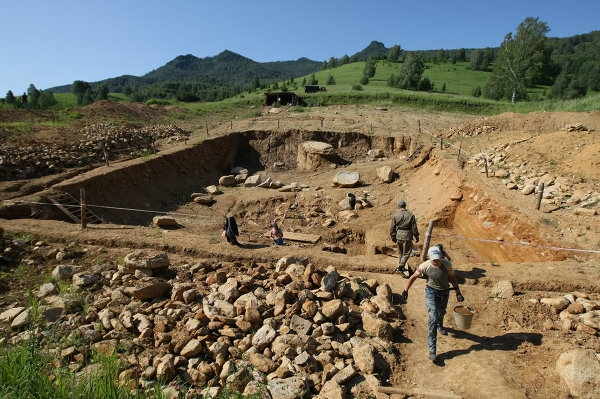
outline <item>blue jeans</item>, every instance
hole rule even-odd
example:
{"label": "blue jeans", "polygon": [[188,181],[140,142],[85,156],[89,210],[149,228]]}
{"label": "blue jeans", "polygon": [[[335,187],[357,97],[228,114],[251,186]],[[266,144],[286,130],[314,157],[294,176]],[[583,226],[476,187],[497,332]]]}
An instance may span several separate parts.
{"label": "blue jeans", "polygon": [[443,319],[446,311],[449,295],[449,290],[438,290],[428,286],[425,286],[425,299],[428,312],[428,345],[430,353],[436,354],[437,328],[443,326]]}
{"label": "blue jeans", "polygon": [[281,246],[285,245],[284,242],[283,238],[276,238],[275,240],[274,238],[274,242],[273,240],[275,246]]}

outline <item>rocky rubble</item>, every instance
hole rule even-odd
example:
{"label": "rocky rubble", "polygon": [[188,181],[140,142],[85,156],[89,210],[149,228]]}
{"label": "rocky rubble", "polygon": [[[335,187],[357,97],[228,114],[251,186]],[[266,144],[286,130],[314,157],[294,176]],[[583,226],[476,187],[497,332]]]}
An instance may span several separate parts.
{"label": "rocky rubble", "polygon": [[184,141],[189,137],[189,133],[172,124],[164,125],[145,126],[141,128],[105,123],[97,123],[86,126],[83,130],[84,139],[65,145],[35,145],[13,147],[5,144],[0,144],[0,180],[24,179],[38,177],[60,172],[68,168],[88,166],[97,163],[105,162],[108,156],[108,161],[138,156],[142,152],[151,153],[156,150],[156,141],[160,139],[166,139],[170,141]]}
{"label": "rocky rubble", "polygon": [[541,188],[543,182],[544,188],[542,199],[542,204],[557,207],[571,207],[575,213],[591,216],[597,215],[600,204],[600,190],[592,183],[586,183],[583,179],[557,175],[538,168],[538,166],[527,160],[511,159],[505,151],[510,144],[497,148],[492,148],[474,155],[467,163],[478,167],[481,173],[487,172],[489,176],[499,178],[507,189],[518,190],[524,195],[537,194]]}
{"label": "rocky rubble", "polygon": [[[54,282],[43,284],[35,294],[40,298],[40,314],[68,337],[80,337],[81,344],[65,348],[53,346],[40,324],[31,308],[12,306],[0,310],[0,323],[10,326],[1,340],[14,344],[26,338],[31,332],[55,354],[57,364],[81,372],[90,366],[91,350],[109,355],[117,353],[117,348],[127,348],[127,354],[118,354],[127,365],[120,375],[120,380],[137,379],[140,388],[152,389],[158,382],[169,383],[177,377],[191,386],[190,394],[217,395],[224,388],[248,394],[262,390],[262,397],[291,398],[303,395],[324,398],[342,398],[370,388],[371,383],[388,378],[398,355],[392,343],[398,339],[401,311],[393,304],[391,288],[374,280],[352,279],[342,276],[332,267],[322,270],[306,259],[282,258],[275,264],[229,263],[208,259],[193,264],[171,265],[166,254],[138,250],[127,255],[121,263],[106,263],[85,268],[74,264],[59,265],[53,270]],[[50,257],[57,253],[39,243],[30,258]],[[73,289],[62,293],[60,280],[70,281]],[[82,298],[91,295],[91,302],[85,305]]]}

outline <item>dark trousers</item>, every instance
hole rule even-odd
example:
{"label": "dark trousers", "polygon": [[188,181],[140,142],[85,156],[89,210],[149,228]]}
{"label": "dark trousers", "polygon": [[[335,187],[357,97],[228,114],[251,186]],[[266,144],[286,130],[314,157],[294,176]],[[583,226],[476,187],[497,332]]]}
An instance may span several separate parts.
{"label": "dark trousers", "polygon": [[400,269],[404,268],[408,260],[411,255],[413,247],[412,244],[412,240],[404,241],[405,240],[399,241],[401,240],[397,241],[397,245],[399,260],[399,267]]}

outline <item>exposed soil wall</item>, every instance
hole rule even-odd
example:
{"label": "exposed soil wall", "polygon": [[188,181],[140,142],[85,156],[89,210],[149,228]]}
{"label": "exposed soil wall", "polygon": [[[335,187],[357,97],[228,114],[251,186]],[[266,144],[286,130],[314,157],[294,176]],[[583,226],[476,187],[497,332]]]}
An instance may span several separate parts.
{"label": "exposed soil wall", "polygon": [[108,204],[116,208],[128,208],[141,210],[138,212],[122,212],[118,209],[100,208],[92,207],[92,211],[109,222],[123,224],[148,224],[155,213],[148,213],[143,210],[158,210],[166,212],[175,210],[183,203],[188,201],[192,192],[202,192],[207,185],[215,184],[220,176],[227,173],[236,162],[239,150],[243,149],[244,137],[236,133],[228,136],[207,140],[187,148],[170,151],[146,158],[140,158],[107,167],[103,167],[55,185],[53,189],[67,192],[78,199],[81,188],[86,190],[86,204]]}
{"label": "exposed soil wall", "polygon": [[[44,194],[52,196],[56,191],[66,192],[79,199],[81,189],[85,190],[87,204],[93,212],[107,222],[121,224],[149,224],[157,210],[164,212],[174,211],[190,199],[190,195],[195,192],[203,192],[206,186],[216,184],[220,176],[230,173],[232,166],[243,166],[252,173],[271,168],[275,162],[282,162],[285,169],[294,169],[296,165],[298,145],[308,139],[330,143],[336,150],[339,163],[352,163],[353,159],[364,157],[368,150],[379,147],[389,154],[395,154],[406,149],[411,137],[377,137],[356,133],[336,133],[292,130],[284,132],[252,131],[231,134],[203,141],[188,147],[163,152],[159,154],[102,167],[55,185]],[[119,208],[134,209],[138,212],[124,211]]]}

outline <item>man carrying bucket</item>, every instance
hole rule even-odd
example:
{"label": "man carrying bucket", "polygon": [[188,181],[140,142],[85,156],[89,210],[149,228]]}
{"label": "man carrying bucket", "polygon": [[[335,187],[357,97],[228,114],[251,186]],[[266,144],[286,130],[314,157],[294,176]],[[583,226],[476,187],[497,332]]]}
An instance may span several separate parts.
{"label": "man carrying bucket", "polygon": [[429,248],[428,253],[428,260],[419,265],[416,271],[411,275],[407,281],[405,289],[401,295],[405,302],[408,298],[408,291],[416,279],[421,276],[425,276],[428,279],[425,287],[425,297],[428,314],[428,336],[429,358],[433,362],[437,361],[436,350],[437,335],[438,331],[442,335],[447,335],[447,331],[443,326],[443,320],[447,307],[449,295],[449,284],[450,282],[456,291],[456,297],[458,302],[463,302],[464,298],[459,289],[457,280],[450,261],[446,260],[438,247],[434,246]]}

